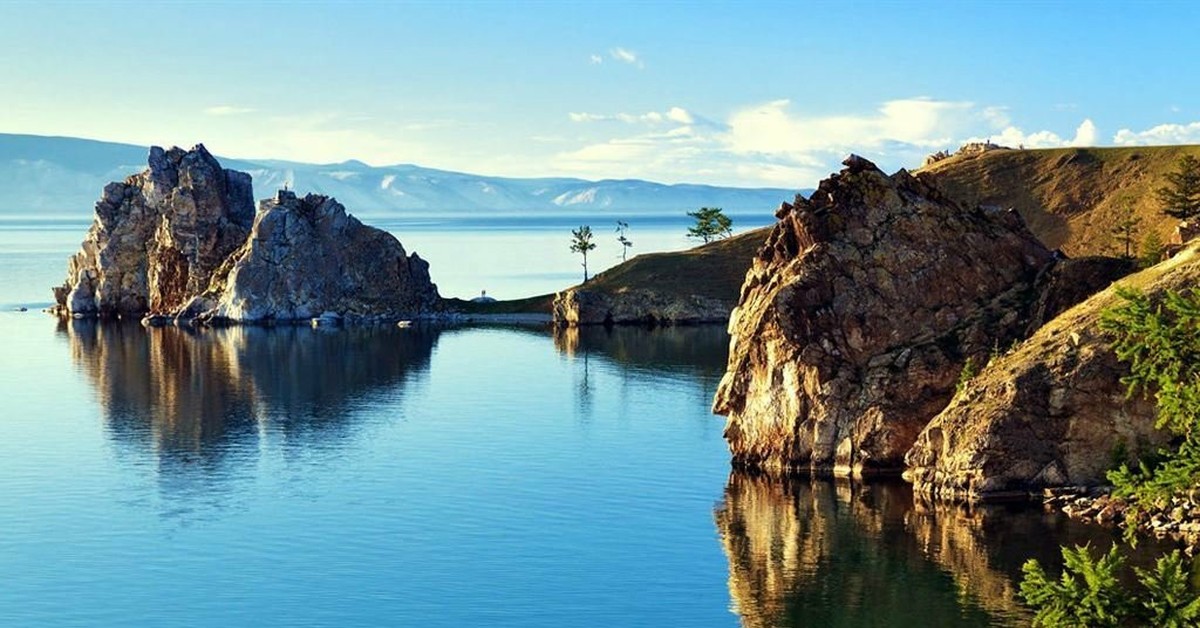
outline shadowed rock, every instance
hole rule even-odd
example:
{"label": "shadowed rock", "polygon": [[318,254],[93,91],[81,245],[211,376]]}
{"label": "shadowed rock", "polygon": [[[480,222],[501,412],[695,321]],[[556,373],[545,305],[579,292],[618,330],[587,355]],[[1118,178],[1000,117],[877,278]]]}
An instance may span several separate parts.
{"label": "shadowed rock", "polygon": [[[1134,457],[1163,445],[1168,435],[1154,429],[1155,407],[1153,401],[1139,396],[1129,397],[1121,378],[1130,372],[1110,348],[1111,339],[1098,328],[1103,311],[1122,302],[1112,287],[1059,315],[1014,349],[992,361],[956,395],[951,403],[926,427],[905,459],[909,467],[905,474],[918,491],[942,498],[982,499],[1008,492],[1067,485],[1087,485],[1105,482],[1105,472],[1121,461],[1120,456]],[[1160,300],[1166,290],[1182,290],[1200,284],[1200,245],[1193,245],[1172,259],[1127,278],[1120,283],[1142,290],[1154,301]]]}

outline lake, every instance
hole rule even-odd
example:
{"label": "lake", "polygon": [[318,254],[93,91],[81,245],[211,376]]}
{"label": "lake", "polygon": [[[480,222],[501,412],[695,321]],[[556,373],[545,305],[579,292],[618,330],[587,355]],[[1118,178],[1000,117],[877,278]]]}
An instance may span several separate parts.
{"label": "lake", "polygon": [[[900,482],[784,481],[730,472],[720,419],[708,407],[724,368],[728,339],[721,327],[562,331],[515,327],[315,329],[305,328],[147,329],[135,324],[60,321],[35,311],[14,312],[12,304],[43,304],[87,226],[11,220],[0,227],[0,435],[0,624],[7,626],[185,625],[494,626],[1020,626],[1029,620],[1014,598],[1021,563],[1030,556],[1053,560],[1061,543],[1110,544],[1111,534],[1035,508],[1008,506],[970,509],[922,503]],[[566,238],[519,226],[499,230],[518,251]],[[455,230],[429,229],[430,240],[465,251],[483,245]],[[530,295],[533,282],[509,277],[510,285]]]}

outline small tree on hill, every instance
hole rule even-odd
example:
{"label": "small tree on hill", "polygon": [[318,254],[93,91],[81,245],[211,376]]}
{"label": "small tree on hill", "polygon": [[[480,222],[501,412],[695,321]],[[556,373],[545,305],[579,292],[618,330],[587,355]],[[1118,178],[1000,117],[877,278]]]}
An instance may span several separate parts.
{"label": "small tree on hill", "polygon": [[1123,247],[1123,257],[1130,260],[1135,256],[1134,239],[1139,229],[1141,218],[1136,215],[1132,206],[1126,203],[1118,212],[1117,219],[1110,230],[1117,240],[1118,248]]}
{"label": "small tree on hill", "polygon": [[1146,268],[1155,265],[1161,261],[1164,253],[1164,244],[1157,232],[1151,230],[1146,233],[1141,242],[1139,253],[1139,267]]}
{"label": "small tree on hill", "polygon": [[622,262],[626,261],[627,253],[629,249],[633,246],[633,242],[626,237],[626,233],[629,227],[628,223],[621,221],[617,221],[616,233],[618,233],[617,241],[622,245]]}
{"label": "small tree on hill", "polygon": [[701,239],[703,243],[707,243],[719,237],[729,237],[732,233],[732,220],[724,214],[721,208],[702,207],[697,211],[686,214],[696,220],[696,224],[688,229],[687,237]]}
{"label": "small tree on hill", "polygon": [[1200,160],[1191,155],[1185,155],[1176,162],[1176,171],[1166,174],[1165,177],[1167,184],[1157,190],[1156,195],[1163,212],[1170,216],[1184,220],[1200,216]]}
{"label": "small tree on hill", "polygon": [[588,281],[587,260],[587,252],[596,248],[596,244],[592,242],[592,232],[590,226],[584,225],[572,231],[572,242],[569,249],[573,252],[580,253],[583,259],[582,263],[585,283]]}

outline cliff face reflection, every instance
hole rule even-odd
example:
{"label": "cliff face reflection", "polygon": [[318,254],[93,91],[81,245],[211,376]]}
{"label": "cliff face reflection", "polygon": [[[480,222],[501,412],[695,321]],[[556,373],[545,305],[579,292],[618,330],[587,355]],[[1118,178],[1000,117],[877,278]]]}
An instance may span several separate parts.
{"label": "cliff face reflection", "polygon": [[231,446],[250,446],[266,430],[301,442],[308,436],[325,438],[349,429],[348,420],[354,407],[372,394],[387,394],[404,381],[427,370],[437,332],[423,329],[350,329],[323,331],[300,327],[266,328],[242,327],[193,331],[174,327],[146,328],[136,325],[74,320],[63,323],[58,331],[68,337],[73,359],[95,388],[104,417],[114,439],[127,444],[149,445],[166,456],[216,457]]}
{"label": "cliff face reflection", "polygon": [[863,484],[805,479],[778,480],[733,473],[715,517],[729,565],[730,594],[745,626],[990,625],[1026,625],[1030,619],[1018,602],[1021,563],[1032,556],[1050,564],[1058,564],[1059,545],[1087,543],[1107,549],[1113,539],[1108,531],[1025,506],[975,508],[915,503],[909,486],[900,482]]}

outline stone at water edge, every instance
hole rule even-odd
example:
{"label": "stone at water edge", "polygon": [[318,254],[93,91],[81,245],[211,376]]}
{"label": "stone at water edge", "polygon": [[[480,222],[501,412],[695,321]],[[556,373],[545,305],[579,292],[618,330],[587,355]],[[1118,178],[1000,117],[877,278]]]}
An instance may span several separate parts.
{"label": "stone at water edge", "polygon": [[146,171],[107,185],[95,207],[95,217],[78,253],[70,258],[65,285],[54,289],[57,314],[111,316],[173,313],[191,296],[205,290],[212,274],[226,257],[243,243],[255,216],[250,175],[222,168],[201,144],[191,150],[151,148]]}
{"label": "stone at water edge", "polygon": [[732,337],[729,364],[714,401],[714,411],[729,417],[725,433],[736,465],[777,471],[828,470],[844,475],[900,470],[904,456],[925,424],[948,403],[967,358],[979,364],[996,345],[1005,346],[1022,336],[1035,277],[1053,261],[1053,255],[1033,237],[1016,213],[963,207],[925,180],[902,170],[889,177],[865,159],[851,155],[844,170],[822,182],[812,196],[781,208],[778,222],[746,276],[739,303],[728,324]]}
{"label": "stone at water edge", "polygon": [[313,193],[301,198],[291,192],[281,190],[275,198],[262,201],[246,244],[233,253],[217,273],[208,292],[189,303],[184,312],[202,319],[236,322],[302,321],[334,315],[347,322],[390,322],[436,312],[441,308],[436,286],[431,282],[427,263],[415,254],[408,255],[399,241],[386,231],[364,225],[350,214],[334,199]]}

